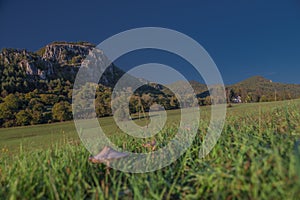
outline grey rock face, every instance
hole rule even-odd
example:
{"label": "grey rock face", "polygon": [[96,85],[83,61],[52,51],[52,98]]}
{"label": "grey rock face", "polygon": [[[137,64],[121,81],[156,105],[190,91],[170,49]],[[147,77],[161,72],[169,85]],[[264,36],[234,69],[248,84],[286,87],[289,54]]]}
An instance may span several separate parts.
{"label": "grey rock face", "polygon": [[[28,76],[35,76],[41,79],[62,78],[66,80],[74,81],[79,68],[82,65],[90,65],[87,63],[83,63],[87,56],[91,56],[95,55],[93,51],[95,47],[93,44],[85,42],[75,43],[60,42],[56,42],[48,45],[40,50],[36,53],[30,52],[25,50],[9,49],[4,49],[0,54],[0,65],[6,66],[13,65],[18,67],[25,71]],[[111,64],[100,79],[100,83],[107,86],[112,86],[116,81],[124,72]],[[97,49],[97,58],[92,59],[101,65],[106,62],[103,58],[104,58],[104,53]]]}
{"label": "grey rock face", "polygon": [[92,51],[95,46],[89,43],[78,44],[70,43],[53,43],[46,46],[44,52],[42,56],[43,59],[58,63],[59,65],[64,66],[66,65],[71,66],[80,66],[81,63],[86,56]]}
{"label": "grey rock face", "polygon": [[45,79],[50,76],[54,75],[54,68],[53,63],[50,62],[40,57],[33,53],[29,52],[25,50],[7,49],[4,49],[0,54],[0,59],[2,63],[4,66],[11,65],[16,65],[26,72],[27,75],[40,77],[41,79]]}

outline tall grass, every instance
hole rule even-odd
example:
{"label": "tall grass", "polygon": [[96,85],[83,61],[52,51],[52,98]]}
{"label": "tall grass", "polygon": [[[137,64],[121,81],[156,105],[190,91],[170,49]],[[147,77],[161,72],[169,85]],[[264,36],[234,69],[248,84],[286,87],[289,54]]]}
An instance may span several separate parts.
{"label": "tall grass", "polygon": [[[88,162],[89,152],[75,139],[65,139],[62,144],[53,145],[45,150],[38,150],[29,152],[23,151],[21,146],[18,154],[11,155],[6,149],[1,149],[0,178],[0,199],[298,199],[300,195],[300,167],[299,146],[300,128],[299,102],[277,105],[257,104],[249,107],[237,106],[229,110],[226,123],[222,134],[217,144],[208,156],[203,159],[198,158],[201,142],[207,128],[208,120],[201,121],[198,133],[190,149],[173,164],[163,169],[151,173],[137,174],[124,173],[107,167],[101,164],[97,165]],[[126,136],[112,136],[111,139],[120,146],[125,145],[126,149],[138,151],[147,151],[142,149],[140,143]],[[166,141],[173,135],[176,129],[170,125],[160,134],[161,142]],[[262,106],[260,111],[258,105]]]}

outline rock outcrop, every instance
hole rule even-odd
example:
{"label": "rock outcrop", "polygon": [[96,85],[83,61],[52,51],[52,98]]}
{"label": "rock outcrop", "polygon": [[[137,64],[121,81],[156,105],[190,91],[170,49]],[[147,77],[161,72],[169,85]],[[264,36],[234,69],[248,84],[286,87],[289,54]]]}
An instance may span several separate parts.
{"label": "rock outcrop", "polygon": [[52,62],[56,62],[61,66],[80,66],[83,60],[95,47],[95,45],[86,42],[78,43],[77,43],[56,42],[50,44],[45,47],[42,53],[42,58],[46,60],[48,60]]}
{"label": "rock outcrop", "polygon": [[1,53],[0,54],[0,65],[2,65],[2,67],[13,66],[16,68],[19,67],[21,71],[23,71],[29,76],[37,76],[42,79],[46,79],[51,77],[55,75],[54,64],[49,61],[39,56],[34,53],[26,51],[27,50],[7,49],[3,49]]}
{"label": "rock outcrop", "polygon": [[[10,65],[15,69],[25,72],[29,78],[33,76],[43,80],[57,79],[61,79],[68,80],[72,82],[74,81],[79,68],[84,60],[88,55],[93,56],[93,50],[96,46],[92,44],[87,42],[70,43],[66,42],[55,42],[48,45],[36,52],[30,52],[26,50],[8,49],[3,49],[0,53],[0,67],[6,68]],[[106,86],[113,86],[116,82],[124,73],[124,72],[115,66],[116,65],[111,64],[100,79],[100,83]],[[104,62],[103,57],[104,59],[103,51],[100,57],[98,54],[96,59],[98,63]]]}

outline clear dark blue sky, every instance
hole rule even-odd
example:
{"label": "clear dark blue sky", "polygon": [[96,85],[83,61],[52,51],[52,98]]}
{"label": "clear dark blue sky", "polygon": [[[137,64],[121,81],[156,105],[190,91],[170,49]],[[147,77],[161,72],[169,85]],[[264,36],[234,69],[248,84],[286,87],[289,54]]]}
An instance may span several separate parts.
{"label": "clear dark blue sky", "polygon": [[[0,47],[25,48],[34,51],[53,41],[87,41],[97,44],[104,40],[108,37],[125,30],[138,27],[155,26],[173,29],[186,34],[198,41],[208,52],[214,60],[219,68],[224,80],[228,84],[234,83],[254,75],[262,75],[277,82],[300,83],[300,1],[296,0],[287,1],[235,0],[217,1],[213,0],[185,1],[156,1],[116,0],[78,1],[53,0],[48,2],[37,0],[33,1],[0,0],[0,17],[1,21],[0,36]],[[163,62],[181,69],[189,79],[200,79],[184,61],[176,60],[172,55],[156,51],[147,53],[142,51],[134,55],[123,56],[117,64],[129,68],[134,65],[150,61]]]}

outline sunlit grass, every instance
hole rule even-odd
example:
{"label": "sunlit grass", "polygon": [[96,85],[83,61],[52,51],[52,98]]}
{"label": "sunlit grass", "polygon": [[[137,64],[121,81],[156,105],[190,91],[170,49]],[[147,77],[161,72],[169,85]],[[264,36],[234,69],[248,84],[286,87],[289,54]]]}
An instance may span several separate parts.
{"label": "sunlit grass", "polygon": [[[299,155],[300,121],[300,100],[295,101],[255,104],[236,105],[228,109],[227,120],[221,136],[215,147],[205,159],[198,159],[202,138],[207,129],[209,116],[209,107],[201,109],[203,119],[200,124],[198,133],[192,145],[186,153],[170,166],[152,173],[138,174],[124,173],[113,169],[109,169],[104,165],[95,165],[88,162],[89,153],[81,144],[71,122],[31,127],[0,130],[1,159],[0,164],[0,199],[119,199],[274,199],[297,199],[300,195],[300,159]],[[141,142],[118,132],[117,128],[111,123],[112,118],[102,118],[101,123],[114,143],[129,150],[146,151],[141,147]],[[171,120],[160,136],[161,142],[167,141],[175,132],[177,127],[171,122],[179,119],[179,111],[171,111],[168,116]],[[33,149],[25,146],[30,144],[37,144]]]}

